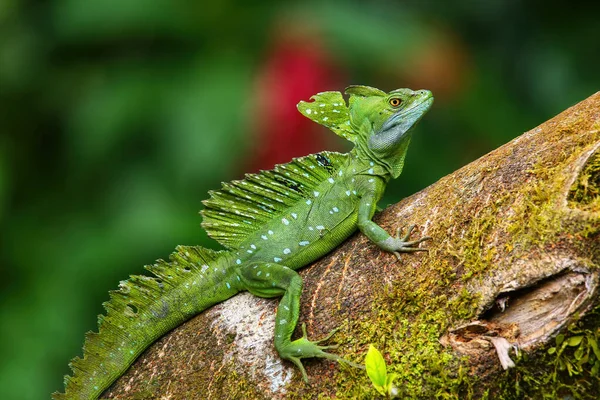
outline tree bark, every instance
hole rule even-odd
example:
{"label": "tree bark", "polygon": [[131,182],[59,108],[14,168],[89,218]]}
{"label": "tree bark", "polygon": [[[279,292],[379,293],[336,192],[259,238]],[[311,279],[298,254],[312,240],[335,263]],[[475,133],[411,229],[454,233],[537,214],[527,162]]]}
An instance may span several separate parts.
{"label": "tree bark", "polygon": [[[600,300],[598,294],[600,258],[600,91],[550,120],[380,213],[375,220],[390,232],[416,223],[415,235],[426,235],[434,238],[425,244],[430,252],[403,254],[401,261],[370,243],[363,234],[357,234],[324,258],[300,271],[304,284],[300,320],[306,323],[310,339],[320,338],[337,326],[342,328],[329,342],[340,346],[334,352],[361,365],[370,343],[383,352],[389,371],[397,373],[401,398],[537,398],[570,395],[597,399],[600,392]],[[124,399],[176,399],[377,398],[364,370],[321,359],[304,361],[311,382],[305,385],[298,370],[278,357],[271,342],[278,299],[266,300],[243,293],[204,312],[160,339],[105,393],[106,397]]]}

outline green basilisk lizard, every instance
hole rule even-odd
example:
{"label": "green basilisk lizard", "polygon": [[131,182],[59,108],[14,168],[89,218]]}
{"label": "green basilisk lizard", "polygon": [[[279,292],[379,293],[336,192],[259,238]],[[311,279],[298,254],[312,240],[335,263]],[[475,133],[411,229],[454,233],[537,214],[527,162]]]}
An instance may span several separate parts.
{"label": "green basilisk lizard", "polygon": [[99,333],[87,332],[82,358],[75,358],[70,364],[74,375],[65,377],[66,393],[53,393],[53,399],[96,399],[119,377],[148,346],[166,333],[198,313],[243,291],[262,297],[282,297],[277,311],[274,344],[279,356],[294,363],[307,381],[301,358],[318,357],[344,361],[339,356],[326,352],[327,347],[304,336],[293,341],[291,337],[298,321],[302,281],[296,270],[309,264],[331,251],[358,229],[383,250],[392,253],[420,251],[419,243],[430,238],[409,241],[410,230],[403,238],[392,236],[371,220],[388,181],[399,176],[402,170],[413,127],[431,107],[433,100],[431,91],[400,89],[388,93],[366,86],[351,86],[345,90],[349,98],[348,106],[340,92],[324,92],[311,97],[312,102],[300,102],[297,107],[302,114],[356,144],[348,154],[324,152],[299,158],[268,171],[246,175],[244,180],[224,183],[221,190],[210,192],[210,199],[204,202],[202,225],[209,235],[226,247],[227,251],[215,251],[196,246],[178,246],[168,261],[160,260],[146,268],[155,276],[132,276],[110,294],[110,300],[104,304],[108,314],[99,316]]}

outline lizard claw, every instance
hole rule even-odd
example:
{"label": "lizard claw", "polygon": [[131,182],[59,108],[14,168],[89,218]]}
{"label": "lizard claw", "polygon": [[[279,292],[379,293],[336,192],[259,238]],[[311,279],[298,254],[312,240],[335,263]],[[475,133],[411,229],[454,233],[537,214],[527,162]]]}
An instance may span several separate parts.
{"label": "lizard claw", "polygon": [[[336,333],[341,329],[341,327],[337,327],[330,331],[326,336],[321,339],[313,341],[312,342],[312,343],[317,344],[319,344],[328,340]],[[306,328],[306,324],[303,322],[301,326],[302,331],[304,339],[308,339],[307,334]],[[335,348],[333,347],[327,347],[330,348]]]}
{"label": "lizard claw", "polygon": [[360,365],[356,364],[337,355],[325,352],[324,350],[338,348],[338,345],[333,345],[321,346],[320,343],[329,339],[338,331],[340,330],[340,327],[336,328],[329,332],[329,334],[320,340],[312,341],[307,339],[306,324],[303,322],[301,326],[303,335],[303,337],[287,344],[283,349],[279,350],[279,354],[284,358],[292,362],[300,369],[304,381],[308,383],[308,377],[305,369],[302,364],[301,359],[306,358],[315,357],[324,358],[347,364],[355,367],[365,369]]}
{"label": "lizard claw", "polygon": [[402,242],[406,242],[409,238],[416,225],[413,224],[408,227],[406,235],[404,237],[400,238],[400,233],[401,235],[402,228],[399,227],[397,230],[396,234],[396,238],[400,239]]}
{"label": "lizard claw", "polygon": [[421,248],[416,246],[425,241],[433,239],[428,236],[422,237],[416,240],[409,241],[410,236],[415,228],[415,225],[410,225],[407,229],[406,234],[401,238],[402,228],[398,228],[396,233],[395,242],[395,247],[392,252],[398,260],[401,260],[400,253],[403,252],[415,252],[424,251],[428,252],[429,250],[425,248]]}

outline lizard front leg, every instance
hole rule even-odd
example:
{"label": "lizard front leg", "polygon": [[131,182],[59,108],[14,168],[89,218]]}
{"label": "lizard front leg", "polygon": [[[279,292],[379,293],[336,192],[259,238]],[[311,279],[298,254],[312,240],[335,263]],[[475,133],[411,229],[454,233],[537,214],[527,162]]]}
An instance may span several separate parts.
{"label": "lizard front leg", "polygon": [[275,347],[281,358],[291,361],[301,370],[304,381],[309,381],[306,372],[301,362],[302,358],[320,357],[343,362],[349,362],[336,355],[323,351],[336,346],[321,346],[320,343],[330,338],[337,329],[333,331],[323,339],[316,341],[308,340],[304,324],[302,325],[303,337],[292,341],[291,337],[297,323],[299,315],[300,299],[302,288],[302,281],[298,273],[287,267],[274,263],[258,262],[240,266],[238,270],[238,275],[241,279],[241,287],[255,295],[268,298],[283,295],[277,310],[275,325],[275,336],[274,341]]}
{"label": "lizard front leg", "polygon": [[358,226],[362,233],[366,235],[369,239],[382,249],[392,253],[400,260],[400,252],[406,252],[427,251],[427,249],[418,247],[418,244],[431,238],[426,236],[413,241],[408,240],[415,225],[409,227],[407,233],[404,237],[400,237],[400,228],[397,232],[396,237],[393,237],[381,227],[371,220],[376,208],[376,204],[377,198],[374,186],[371,190],[367,190],[361,197],[358,213]]}

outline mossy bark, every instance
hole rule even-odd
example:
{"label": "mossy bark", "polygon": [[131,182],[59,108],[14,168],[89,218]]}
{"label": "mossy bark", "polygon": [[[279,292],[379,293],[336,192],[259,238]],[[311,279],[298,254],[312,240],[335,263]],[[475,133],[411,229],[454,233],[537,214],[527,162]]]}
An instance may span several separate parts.
{"label": "mossy bark", "polygon": [[[361,364],[370,344],[374,344],[385,356],[390,371],[400,374],[396,381],[403,398],[551,398],[569,394],[576,398],[597,398],[600,391],[600,298],[597,293],[600,268],[600,92],[563,113],[379,214],[375,220],[390,232],[415,223],[420,234],[434,238],[426,243],[430,253],[402,254],[402,262],[379,249],[358,233],[338,249],[300,272],[305,282],[300,320],[307,323],[309,337],[318,338],[337,326],[342,328],[329,342],[339,345],[337,354]],[[243,293],[199,315],[156,342],[104,396],[122,399],[173,399],[374,398],[378,397],[363,370],[324,360],[305,361],[311,383],[305,384],[296,368],[278,358],[272,346],[272,331],[277,300],[264,300]],[[517,365],[504,371],[498,356]],[[509,346],[521,348],[517,356]]]}

